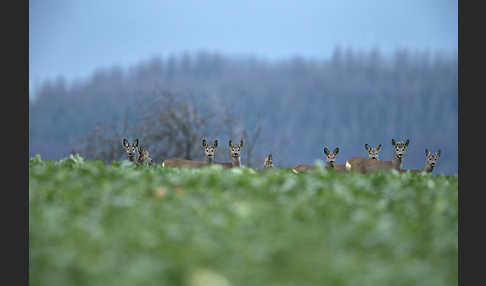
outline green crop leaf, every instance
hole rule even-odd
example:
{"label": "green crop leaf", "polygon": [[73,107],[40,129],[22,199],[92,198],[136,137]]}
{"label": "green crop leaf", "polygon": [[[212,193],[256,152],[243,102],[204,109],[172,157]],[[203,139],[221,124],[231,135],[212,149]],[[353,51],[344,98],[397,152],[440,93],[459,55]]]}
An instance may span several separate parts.
{"label": "green crop leaf", "polygon": [[105,165],[102,161],[85,160],[77,154],[57,161],[42,161],[39,155],[29,159],[29,285],[284,285],[458,285],[458,176],[388,172],[363,175],[329,171],[318,162],[315,170],[296,174],[288,170],[272,169],[262,171],[250,168],[226,169],[216,166],[194,169],[162,167],[156,164],[149,168],[124,160]]}

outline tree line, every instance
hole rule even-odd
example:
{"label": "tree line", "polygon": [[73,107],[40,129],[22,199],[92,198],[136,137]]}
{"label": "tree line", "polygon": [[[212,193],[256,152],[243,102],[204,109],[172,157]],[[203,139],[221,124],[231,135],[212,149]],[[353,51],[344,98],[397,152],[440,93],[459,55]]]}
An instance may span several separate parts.
{"label": "tree line", "polygon": [[438,173],[457,174],[458,88],[457,58],[401,50],[391,57],[382,56],[376,49],[368,52],[336,49],[332,56],[326,59],[310,59],[295,57],[286,60],[272,61],[254,57],[231,57],[209,52],[152,58],[131,67],[114,67],[96,70],[90,78],[69,83],[61,78],[43,84],[29,104],[29,152],[31,157],[39,153],[45,159],[58,159],[76,151],[83,156],[108,162],[125,158],[120,144],[123,137],[130,139],[138,137],[153,156],[155,162],[176,156],[194,159],[203,159],[203,152],[200,146],[202,138],[218,139],[221,144],[216,153],[217,160],[229,160],[227,140],[245,138],[251,144],[242,149],[242,164],[261,168],[265,154],[272,153],[276,167],[293,167],[298,164],[308,164],[323,158],[323,147],[340,147],[339,163],[350,157],[366,155],[364,144],[383,144],[381,159],[391,159],[392,153],[391,140],[410,139],[410,147],[404,160],[404,168],[420,168],[425,162],[424,150],[442,149],[442,155],[436,169]]}

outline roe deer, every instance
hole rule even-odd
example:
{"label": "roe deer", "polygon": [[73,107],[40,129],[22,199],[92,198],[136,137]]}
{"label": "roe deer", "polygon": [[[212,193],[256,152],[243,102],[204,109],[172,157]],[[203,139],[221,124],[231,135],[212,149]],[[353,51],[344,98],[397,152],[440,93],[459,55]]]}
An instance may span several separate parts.
{"label": "roe deer", "polygon": [[[339,149],[337,146],[332,153],[330,153],[326,146],[323,150],[326,155],[326,163],[325,167],[334,169],[336,171],[346,171],[346,169],[344,165],[340,164],[335,164],[335,158],[339,151]],[[296,173],[304,171],[312,170],[316,167],[315,166],[307,165],[299,165],[293,169],[294,173]]]}
{"label": "roe deer", "polygon": [[139,140],[137,139],[134,140],[133,144],[130,144],[128,140],[124,138],[122,142],[122,144],[128,157],[128,160],[132,162],[136,162],[137,161],[137,157],[139,144]]}
{"label": "roe deer", "polygon": [[139,147],[139,156],[137,160],[137,162],[138,164],[144,166],[142,165],[150,166],[152,163],[152,159],[149,154],[150,153],[141,147]]}
{"label": "roe deer", "polygon": [[424,172],[431,173],[433,170],[439,157],[440,157],[440,150],[439,150],[435,153],[434,154],[430,153],[428,149],[425,149],[426,160],[424,168],[420,169],[402,170],[399,171],[402,172],[412,172],[419,173]]}
{"label": "roe deer", "polygon": [[335,171],[342,172],[346,171],[345,165],[343,164],[335,164],[335,158],[339,151],[339,149],[337,146],[331,154],[327,148],[326,146],[324,149],[324,153],[325,153],[327,157],[326,160],[326,168],[330,168],[334,170]]}
{"label": "roe deer", "polygon": [[218,140],[215,140],[212,145],[208,145],[205,139],[203,139],[203,141],[202,145],[205,150],[205,155],[206,161],[205,161],[207,165],[215,164],[218,165],[222,166],[224,168],[232,168],[232,164],[230,163],[226,163],[216,162],[214,161],[215,155],[215,150],[218,144]]}
{"label": "roe deer", "polygon": [[346,161],[346,169],[349,171],[357,171],[363,174],[372,173],[370,172],[376,171],[389,170],[394,169],[398,171],[401,169],[403,157],[405,153],[407,147],[409,143],[409,138],[404,142],[396,142],[392,138],[392,144],[394,147],[394,158],[390,161],[385,161],[359,157],[352,158]]}
{"label": "roe deer", "polygon": [[264,168],[274,168],[273,160],[271,152],[269,155],[265,157],[264,162]]}
{"label": "roe deer", "polygon": [[214,164],[222,166],[224,168],[229,168],[238,167],[240,166],[239,161],[240,163],[239,158],[240,150],[243,144],[243,140],[241,140],[240,144],[236,147],[233,145],[231,140],[229,140],[230,152],[232,159],[232,163],[226,162],[215,162],[214,159],[214,151],[217,146],[218,141],[216,139],[212,145],[207,145],[207,144],[204,139],[203,141],[203,147],[205,148],[206,158],[206,162],[209,164]]}
{"label": "roe deer", "polygon": [[[372,147],[368,144],[363,145],[368,153],[368,159],[373,160],[379,160],[379,150],[380,150],[382,145],[380,144],[375,148]],[[350,165],[348,165],[351,161],[356,163],[358,161],[363,161],[367,158],[361,157],[354,157],[353,159],[347,160],[345,165],[346,171],[350,171]]]}
{"label": "roe deer", "polygon": [[365,147],[368,153],[369,157],[369,159],[379,160],[379,150],[380,150],[382,145],[380,144],[375,148],[374,148],[367,144],[365,144]]}
{"label": "roe deer", "polygon": [[204,148],[205,154],[206,162],[208,165],[213,164],[215,155],[215,150],[218,144],[218,140],[215,140],[210,146],[204,138],[202,142],[202,147]]}
{"label": "roe deer", "polygon": [[[368,144],[363,145],[368,153],[368,159],[377,160],[379,160],[379,150],[380,150],[382,145],[380,143],[377,147],[373,148]],[[367,159],[363,157],[356,157],[347,161],[353,160],[356,161],[356,159],[360,158],[363,159]],[[348,171],[349,171],[347,167],[346,169]],[[346,165],[345,166],[346,168]]]}
{"label": "roe deer", "polygon": [[262,170],[262,171],[267,170],[273,169],[277,169],[291,171],[294,173],[298,173],[297,171],[292,168],[277,168],[274,166],[272,154],[270,153],[269,155],[265,156],[264,161],[264,166]]}
{"label": "roe deer", "polygon": [[222,163],[216,163],[222,166],[224,167],[222,168],[228,168],[241,167],[241,162],[240,158],[241,148],[243,145],[243,140],[241,140],[239,144],[235,146],[236,145],[233,145],[231,138],[229,141],[230,153],[232,160],[231,164],[226,162]]}

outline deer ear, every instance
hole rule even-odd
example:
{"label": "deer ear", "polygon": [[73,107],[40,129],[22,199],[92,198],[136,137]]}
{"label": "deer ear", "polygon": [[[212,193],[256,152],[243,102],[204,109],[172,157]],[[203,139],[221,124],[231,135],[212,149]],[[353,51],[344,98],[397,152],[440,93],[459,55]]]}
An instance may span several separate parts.
{"label": "deer ear", "polygon": [[425,155],[428,157],[430,154],[429,150],[426,148],[425,151]]}
{"label": "deer ear", "polygon": [[215,140],[213,143],[213,147],[216,148],[218,144],[218,140]]}
{"label": "deer ear", "polygon": [[395,140],[393,138],[392,140],[392,145],[395,146],[396,144]]}
{"label": "deer ear", "polygon": [[326,155],[329,155],[329,151],[327,147],[326,146],[323,150]]}
{"label": "deer ear", "polygon": [[232,147],[233,146],[232,141],[230,138],[229,143],[229,147]]}
{"label": "deer ear", "polygon": [[333,152],[336,156],[339,152],[339,149],[340,148],[336,147]]}
{"label": "deer ear", "polygon": [[437,152],[437,156],[440,157],[440,151],[441,153],[440,148]]}
{"label": "deer ear", "polygon": [[129,145],[128,141],[125,137],[122,142],[124,143],[122,143],[124,147],[128,147]]}
{"label": "deer ear", "polygon": [[410,141],[408,138],[405,143],[405,146],[408,146]]}
{"label": "deer ear", "polygon": [[243,145],[243,141],[242,138],[239,144],[240,149]]}
{"label": "deer ear", "polygon": [[206,148],[205,147],[207,146],[207,142],[204,138],[202,141],[202,147]]}
{"label": "deer ear", "polygon": [[138,138],[136,139],[135,140],[133,144],[133,146],[138,147],[139,146],[139,142]]}
{"label": "deer ear", "polygon": [[376,148],[377,151],[379,151],[382,145],[380,143]]}
{"label": "deer ear", "polygon": [[364,145],[366,150],[369,151],[370,150],[370,146],[367,144]]}

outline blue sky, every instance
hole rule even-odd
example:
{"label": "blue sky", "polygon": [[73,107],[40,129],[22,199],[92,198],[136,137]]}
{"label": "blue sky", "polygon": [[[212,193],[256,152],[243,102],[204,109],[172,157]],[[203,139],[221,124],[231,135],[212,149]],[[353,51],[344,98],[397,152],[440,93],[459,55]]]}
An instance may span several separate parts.
{"label": "blue sky", "polygon": [[54,79],[61,75],[68,81],[89,76],[96,68],[117,65],[127,67],[154,56],[178,55],[184,52],[196,52],[202,50],[217,51],[227,55],[253,55],[273,60],[299,55],[305,57],[321,58],[328,57],[336,46],[366,50],[377,48],[384,54],[389,54],[398,49],[406,48],[415,51],[439,52],[456,55],[458,42],[458,0],[341,0],[337,1],[317,0],[251,0],[239,1],[217,0],[194,1],[182,0],[139,0],[135,1],[119,0],[29,0],[29,80],[31,90],[47,79]]}

